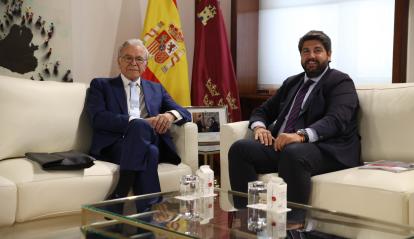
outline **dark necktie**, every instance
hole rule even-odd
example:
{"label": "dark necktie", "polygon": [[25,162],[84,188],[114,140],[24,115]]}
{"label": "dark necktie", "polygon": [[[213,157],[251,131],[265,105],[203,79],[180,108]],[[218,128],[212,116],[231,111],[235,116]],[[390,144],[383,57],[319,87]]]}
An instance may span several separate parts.
{"label": "dark necktie", "polygon": [[140,116],[141,118],[145,118],[149,115],[148,114],[145,103],[144,94],[142,87],[142,83],[140,86],[139,102],[140,102]]}
{"label": "dark necktie", "polygon": [[309,89],[309,87],[315,82],[311,80],[307,80],[302,86],[299,90],[297,94],[292,107],[288,118],[285,127],[284,132],[286,133],[290,133],[294,132],[294,127],[297,121],[301,108],[304,98]]}

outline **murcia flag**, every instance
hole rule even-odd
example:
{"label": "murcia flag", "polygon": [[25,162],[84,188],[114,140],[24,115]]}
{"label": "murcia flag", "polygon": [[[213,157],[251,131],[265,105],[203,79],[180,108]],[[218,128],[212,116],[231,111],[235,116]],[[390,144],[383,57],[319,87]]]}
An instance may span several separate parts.
{"label": "murcia flag", "polygon": [[212,106],[227,106],[230,121],[239,121],[241,117],[240,103],[234,70],[231,56],[227,41],[227,37],[222,14],[218,4],[216,0],[200,0],[196,2],[196,11],[195,24],[196,28],[194,58],[192,81],[192,87],[191,96],[193,105]]}
{"label": "murcia flag", "polygon": [[186,51],[183,34],[178,11],[175,0],[148,0],[147,12],[142,35],[142,39],[149,52],[148,66],[142,77],[149,80],[160,82],[176,102],[184,106],[190,105],[190,97],[188,71],[188,67],[186,55]]}

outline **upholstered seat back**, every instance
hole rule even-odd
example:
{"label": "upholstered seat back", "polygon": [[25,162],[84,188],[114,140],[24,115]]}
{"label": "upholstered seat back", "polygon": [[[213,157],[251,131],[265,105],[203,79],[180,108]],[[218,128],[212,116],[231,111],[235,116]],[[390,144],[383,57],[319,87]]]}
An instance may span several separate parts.
{"label": "upholstered seat back", "polygon": [[392,160],[407,161],[414,162],[414,150],[413,141],[414,129],[413,125],[414,115],[414,83],[405,83],[403,84],[381,84],[370,86],[357,86],[357,90],[360,103],[359,121],[359,129],[361,137],[362,151],[362,161]]}
{"label": "upholstered seat back", "polygon": [[62,151],[74,149],[86,152],[89,148],[91,135],[91,130],[87,121],[85,113],[83,111],[88,85],[80,83],[65,83],[50,81],[32,81],[27,79],[23,79],[0,76],[0,83],[0,160],[12,157],[22,157],[27,152],[33,151],[38,152],[49,152]]}

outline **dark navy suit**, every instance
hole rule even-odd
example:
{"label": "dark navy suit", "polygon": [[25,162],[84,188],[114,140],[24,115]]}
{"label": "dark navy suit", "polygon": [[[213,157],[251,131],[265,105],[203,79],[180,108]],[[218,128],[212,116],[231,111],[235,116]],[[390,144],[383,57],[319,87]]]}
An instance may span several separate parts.
{"label": "dark navy suit", "polygon": [[[91,148],[91,154],[99,158],[119,164],[121,170],[130,170],[138,172],[134,188],[135,194],[140,194],[160,191],[157,169],[158,162],[168,162],[174,164],[178,164],[182,161],[177,154],[176,150],[169,132],[160,135],[155,132],[147,121],[143,119],[136,119],[129,121],[126,92],[121,77],[119,76],[115,78],[96,78],[91,81],[89,93],[87,101],[87,110],[93,129],[93,136]],[[178,111],[182,117],[176,124],[180,125],[191,120],[191,116],[189,112],[175,102],[161,85],[141,78],[141,86],[144,96],[146,109],[150,117],[172,110]]]}
{"label": "dark navy suit", "polygon": [[[311,143],[294,143],[286,145],[281,151],[275,151],[273,146],[266,146],[257,141],[251,140],[241,140],[234,143],[229,151],[229,171],[232,190],[247,192],[247,182],[257,180],[257,174],[277,172],[288,183],[288,200],[301,203],[308,203],[311,188],[311,176],[360,165],[360,138],[358,134],[357,119],[357,114],[359,107],[358,99],[354,84],[348,75],[333,69],[328,69],[311,92],[299,114],[299,118],[295,125],[295,129],[311,128],[315,130],[319,138],[317,142]],[[264,103],[252,113],[249,126],[254,122],[259,121],[268,126],[276,121],[271,134],[276,137],[291,106],[295,96],[304,81],[305,72],[286,79],[278,91],[278,92]],[[242,201],[236,206],[241,206],[246,202]]]}
{"label": "dark navy suit", "polygon": [[[326,156],[343,164],[349,167],[354,167],[360,165],[360,139],[358,134],[357,119],[357,114],[359,107],[358,99],[354,84],[348,75],[334,69],[328,69],[327,71],[312,91],[299,115],[299,119],[295,125],[295,129],[308,128],[312,128],[317,132],[319,139],[316,144]],[[256,121],[262,121],[268,126],[276,120],[276,123],[272,131],[272,135],[276,137],[279,130],[296,94],[304,79],[304,72],[287,79],[280,88],[277,93],[268,100],[252,114],[249,125]]]}

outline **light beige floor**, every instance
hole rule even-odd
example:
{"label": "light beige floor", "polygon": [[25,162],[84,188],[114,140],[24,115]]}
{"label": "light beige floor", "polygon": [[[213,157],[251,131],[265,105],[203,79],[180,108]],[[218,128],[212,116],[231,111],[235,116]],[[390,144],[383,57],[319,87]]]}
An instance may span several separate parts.
{"label": "light beige floor", "polygon": [[82,235],[80,229],[80,214],[74,215],[50,219],[38,220],[30,222],[22,223],[18,223],[13,226],[9,227],[0,228],[0,239],[55,239],[57,238],[62,239],[79,239]]}

